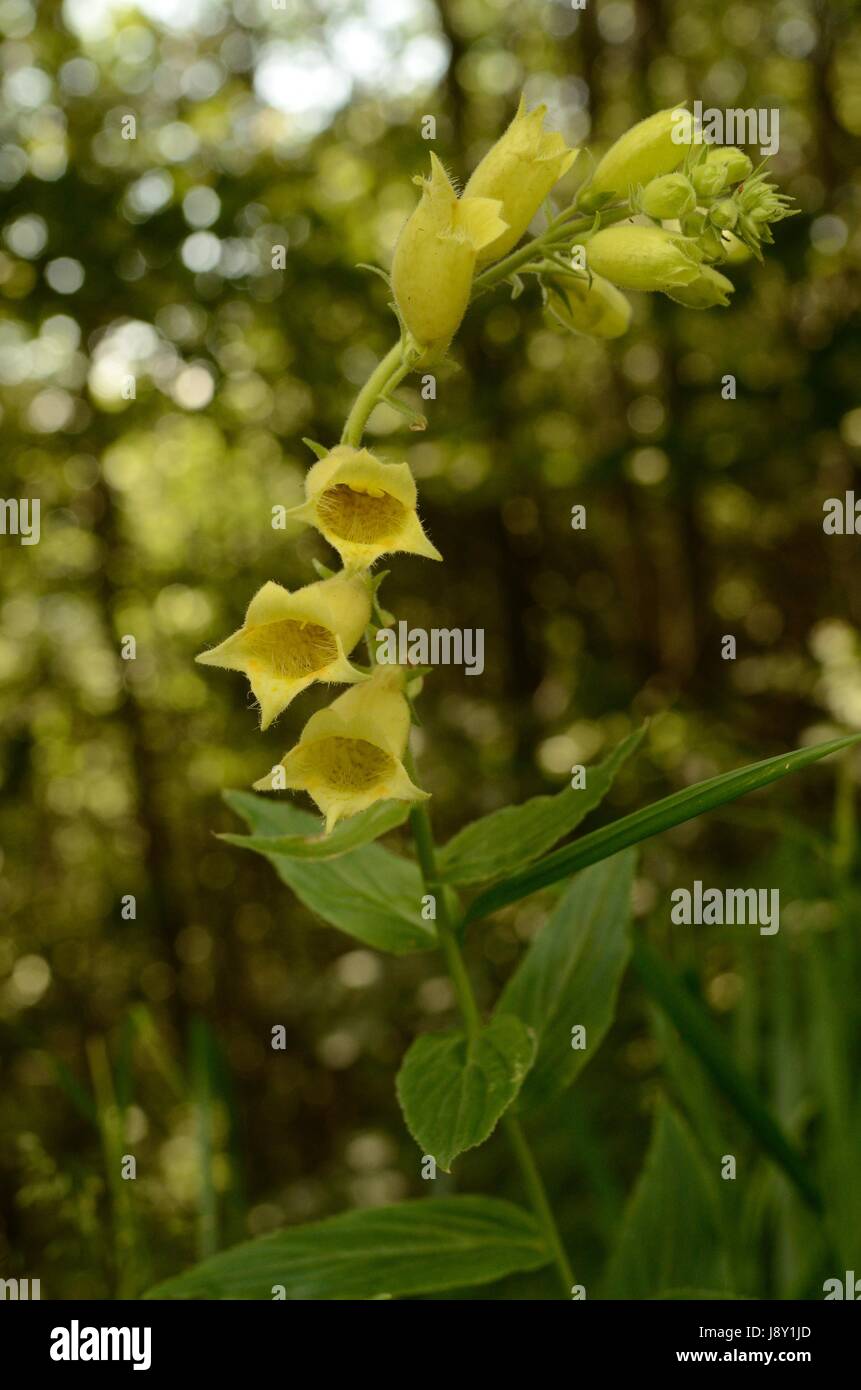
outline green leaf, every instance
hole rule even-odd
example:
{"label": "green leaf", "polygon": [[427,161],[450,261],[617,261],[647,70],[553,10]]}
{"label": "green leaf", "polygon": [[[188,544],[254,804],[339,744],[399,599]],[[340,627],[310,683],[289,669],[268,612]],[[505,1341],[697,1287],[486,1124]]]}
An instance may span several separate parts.
{"label": "green leaf", "polygon": [[262,835],[307,835],[320,834],[322,818],[301,809],[288,799],[279,799],[271,794],[263,795],[237,790],[225,790],[222,795],[229,808],[242,818],[254,833]]}
{"label": "green leaf", "polygon": [[535,1055],[535,1039],[521,1021],[512,1015],[496,1017],[470,1043],[463,1032],[422,1036],[412,1044],[403,1062],[396,1081],[398,1096],[409,1130],[425,1154],[434,1157],[438,1165],[448,1172],[456,1155],[485,1141],[517,1094]]}
{"label": "green leaf", "polygon": [[[255,836],[235,837],[234,842],[263,855],[306,907],[334,926],[370,946],[397,954],[430,949],[438,945],[434,924],[421,918],[421,907],[424,889],[417,865],[375,844],[367,844],[330,859],[291,857],[257,845]],[[283,802],[261,807],[257,804],[265,799],[231,791],[225,799],[256,828],[270,834],[307,835],[311,827],[319,832],[319,820]]]}
{"label": "green leaf", "polygon": [[645,1164],[625,1212],[618,1241],[608,1267],[604,1296],[621,1299],[651,1299],[682,1288],[723,1290],[728,1279],[721,1247],[718,1207],[713,1184],[687,1127],[671,1106],[664,1102],[658,1111]]}
{"label": "green leaf", "polygon": [[[630,896],[637,851],[631,850],[584,871],[568,888],[506,986],[497,1005],[497,1016],[515,1015],[535,1031],[538,1039],[537,1056],[520,1094],[518,1106],[525,1109],[547,1103],[571,1085],[597,1049],[613,1022],[619,986],[630,955]],[[576,1024],[585,1027],[586,1048],[573,1049],[571,1031]]]}
{"label": "green leaf", "polygon": [[535,797],[520,805],[504,808],[468,825],[451,839],[437,854],[442,879],[452,884],[471,884],[488,881],[532,861],[573,830],[604,799],[622,763],[636,750],[645,730],[640,729],[628,737],[603,761],[587,771],[586,786],[579,791],[569,787],[556,794]]}
{"label": "green leaf", "polygon": [[272,1299],[273,1286],[283,1285],[288,1300],[339,1299],[368,1299],[426,1294],[492,1282],[515,1272],[538,1269],[550,1261],[534,1218],[509,1202],[486,1197],[458,1196],[410,1201],[394,1206],[353,1211],[316,1223],[297,1227],[247,1242],[219,1254],[148,1291],[146,1298],[211,1299]]}
{"label": "green leaf", "polygon": [[400,825],[408,818],[409,803],[393,800],[376,803],[366,810],[339,823],[330,835],[323,834],[319,820],[315,825],[316,834],[292,834],[244,836],[228,833],[221,834],[218,838],[235,845],[267,854],[276,854],[308,860],[333,859],[344,853],[367,844]]}
{"label": "green leaf", "polygon": [[829,755],[856,744],[861,738],[861,734],[856,734],[775,757],[718,776],[673,794],[640,811],[633,813],[587,835],[545,857],[530,867],[485,890],[470,905],[463,920],[465,924],[479,919],[503,907],[649,837],[745,795]]}

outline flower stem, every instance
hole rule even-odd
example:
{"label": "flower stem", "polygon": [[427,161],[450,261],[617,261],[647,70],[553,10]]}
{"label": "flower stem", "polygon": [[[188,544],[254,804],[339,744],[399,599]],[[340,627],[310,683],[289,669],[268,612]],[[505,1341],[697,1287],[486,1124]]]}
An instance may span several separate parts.
{"label": "flower stem", "polygon": [[517,1116],[511,1109],[502,1116],[502,1123],[518,1162],[533,1209],[543,1228],[548,1246],[551,1251],[566,1296],[570,1295],[574,1278],[547,1195],[545,1187],[532,1152]]}
{"label": "flower stem", "polygon": [[360,391],[346,419],[341,438],[341,443],[355,447],[359,446],[369,417],[381,396],[393,390],[412,369],[414,359],[406,350],[403,340],[399,340],[381,360]]}
{"label": "flower stem", "polygon": [[[448,908],[445,889],[438,872],[432,828],[427,804],[423,802],[413,806],[410,812],[410,821],[424,886],[435,897],[437,930],[440,943],[457,996],[468,1040],[475,1040],[481,1029],[481,1019],[476,1000]],[[558,1271],[565,1295],[569,1295],[574,1279],[536,1162],[517,1117],[509,1110],[502,1118],[502,1123],[520,1169],[526,1191]],[[410,754],[404,760],[410,776],[415,781],[415,768]]]}
{"label": "flower stem", "polygon": [[[595,222],[594,215],[578,218],[562,226],[553,225],[546,231],[486,270],[476,277],[473,283],[473,298],[494,287],[530,262],[538,252],[542,254],[555,245],[570,245],[571,237],[591,230]],[[629,218],[632,214],[629,205],[601,213],[601,226],[607,226]]]}
{"label": "flower stem", "polygon": [[[473,1041],[481,1029],[481,1020],[475,998],[448,909],[444,887],[438,875],[431,822],[426,803],[421,802],[411,808],[410,819],[424,886],[435,897],[437,934],[458,999],[468,1038]],[[410,759],[406,761],[407,770],[414,781],[415,772]]]}

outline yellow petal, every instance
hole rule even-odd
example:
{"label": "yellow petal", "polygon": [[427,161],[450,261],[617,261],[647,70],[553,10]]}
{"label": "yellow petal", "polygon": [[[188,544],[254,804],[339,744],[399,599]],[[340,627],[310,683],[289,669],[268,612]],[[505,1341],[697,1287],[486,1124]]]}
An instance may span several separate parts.
{"label": "yellow petal", "polygon": [[478,266],[505,256],[518,242],[553,187],[568,170],[576,157],[577,151],[568,148],[561,134],[542,129],[547,107],[541,105],[528,114],[522,96],[517,113],[502,137],[494,144],[474,171],[465,188],[463,201],[478,197],[501,200],[502,216],[508,225],[493,242],[479,248]]}
{"label": "yellow petal", "polygon": [[431,176],[423,181],[421,201],[402,230],[395,249],[392,266],[392,286],[400,316],[416,343],[435,353],[443,353],[459,325],[469,301],[478,248],[499,235],[503,225],[500,219],[501,203],[491,207],[485,199],[465,205],[461,203],[440,161],[431,153]]}
{"label": "yellow petal", "polygon": [[339,446],[309,470],[306,481],[307,502],[290,513],[294,518],[311,522],[338,551],[345,566],[368,568],[383,554],[398,552],[414,553],[437,559],[442,557],[425,535],[416,511],[417,489],[407,463],[384,463],[366,450]]}
{"label": "yellow petal", "polygon": [[427,794],[414,785],[402,763],[409,732],[409,708],[403,693],[406,672],[397,667],[377,668],[372,677],[342,694],[327,708],[310,717],[297,743],[284,757],[279,766],[254,785],[257,789],[271,790],[281,777],[289,789],[307,791],[325,816],[327,834],[341,818],[354,815],[380,800],[393,799],[412,801],[425,799]]}
{"label": "yellow petal", "polygon": [[361,576],[341,574],[291,592],[272,582],[265,585],[251,601],[243,627],[218,647],[198,655],[198,662],[244,672],[261,709],[261,728],[266,729],[300,692],[316,681],[361,681],[365,675],[348,662],[347,655],[361,638],[370,618],[371,602],[367,584]]}

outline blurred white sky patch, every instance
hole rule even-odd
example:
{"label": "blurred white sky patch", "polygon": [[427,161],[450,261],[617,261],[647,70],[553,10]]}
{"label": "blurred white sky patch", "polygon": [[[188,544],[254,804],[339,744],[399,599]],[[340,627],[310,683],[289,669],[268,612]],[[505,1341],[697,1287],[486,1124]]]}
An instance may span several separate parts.
{"label": "blurred white sky patch", "polygon": [[301,37],[295,40],[274,37],[265,46],[257,66],[255,85],[260,98],[295,119],[297,135],[308,137],[321,131],[355,93],[397,98],[433,88],[444,77],[449,61],[449,46],[439,27],[435,9],[425,0],[366,0],[360,5],[351,0],[331,0],[323,26],[316,32],[300,24]]}
{"label": "blurred white sky patch", "polygon": [[[222,9],[217,0],[136,0],[134,10],[162,27],[176,31],[185,31],[205,28],[208,33],[212,25],[205,23]],[[126,0],[64,0],[64,19],[70,29],[84,38],[95,39],[113,33],[115,17],[127,14],[130,8]]]}
{"label": "blurred white sky patch", "polygon": [[[237,0],[244,21],[256,30],[255,90],[261,100],[291,118],[290,139],[307,140],[323,130],[353,96],[361,94],[396,99],[434,88],[444,76],[449,62],[449,45],[440,28],[436,10],[430,0],[328,0],[317,15],[305,0]],[[137,0],[136,10],[161,28],[187,33],[216,34],[222,26],[227,12],[222,0]],[[65,23],[85,41],[110,36],[127,9],[126,0],[64,0]]]}

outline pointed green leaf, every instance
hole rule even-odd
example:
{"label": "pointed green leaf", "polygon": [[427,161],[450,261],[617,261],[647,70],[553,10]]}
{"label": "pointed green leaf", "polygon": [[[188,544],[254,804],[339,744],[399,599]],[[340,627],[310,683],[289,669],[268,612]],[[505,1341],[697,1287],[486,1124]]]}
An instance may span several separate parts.
{"label": "pointed green leaf", "polygon": [[265,795],[235,790],[225,790],[222,795],[225,802],[249,827],[253,833],[263,835],[319,835],[323,821],[321,817],[300,809],[295,803],[287,799],[280,799],[271,794]]}
{"label": "pointed green leaf", "polygon": [[323,833],[321,822],[316,821],[314,834],[293,834],[245,836],[227,833],[218,836],[229,843],[265,854],[275,854],[308,860],[333,859],[344,853],[372,842],[384,834],[402,824],[409,815],[409,804],[402,801],[388,800],[375,804],[366,810],[339,823],[329,836]]}
{"label": "pointed green leaf", "polygon": [[658,1111],[645,1164],[625,1211],[618,1240],[607,1270],[604,1296],[620,1299],[647,1299],[661,1297],[663,1292],[687,1288],[724,1289],[728,1277],[722,1252],[716,1190],[687,1126],[670,1106],[664,1102]]}
{"label": "pointed green leaf", "polygon": [[856,744],[861,738],[860,733],[777,756],[718,776],[685,789],[582,837],[484,891],[469,905],[464,923],[477,920],[544,887],[568,877],[579,870],[609,857],[627,847],[745,795],[827,756]]}
{"label": "pointed green leaf", "polygon": [[272,1299],[275,1286],[283,1286],[288,1300],[367,1299],[425,1294],[493,1282],[517,1271],[536,1270],[550,1261],[534,1218],[509,1202],[485,1197],[457,1196],[409,1201],[395,1206],[354,1211],[266,1236],[224,1251],[149,1291],[147,1298],[192,1299]]}
{"label": "pointed green leaf", "polygon": [[438,1165],[448,1172],[456,1155],[485,1141],[517,1094],[535,1054],[535,1039],[518,1018],[510,1015],[494,1018],[471,1043],[462,1032],[419,1037],[408,1051],[397,1077],[397,1092],[408,1128],[424,1153],[435,1158]]}
{"label": "pointed green leaf", "polygon": [[605,760],[587,771],[585,788],[578,790],[569,787],[553,795],[535,797],[519,805],[500,809],[465,827],[438,852],[438,863],[442,878],[452,884],[472,884],[488,881],[532,861],[572,831],[603,799],[611,787],[619,768],[638,746],[643,736],[642,728],[626,738]]}
{"label": "pointed green leaf", "polygon": [[[637,851],[630,850],[585,871],[574,880],[533,942],[504,990],[496,1009],[497,1016],[514,1014],[534,1031],[538,1040],[537,1055],[520,1094],[518,1106],[524,1108],[545,1104],[571,1085],[598,1048],[613,1021],[619,986],[630,955],[630,898]],[[572,1047],[572,1030],[576,1025],[585,1028],[585,1048]]]}
{"label": "pointed green leaf", "polygon": [[[396,855],[377,844],[364,844],[333,859],[297,858],[259,847],[255,836],[237,837],[235,842],[263,855],[302,902],[325,921],[370,946],[397,954],[432,949],[438,944],[434,924],[421,917],[424,886],[416,863]],[[292,836],[319,832],[320,821],[287,803],[258,804],[266,799],[232,791],[226,797],[228,804],[266,836],[280,832]]]}

